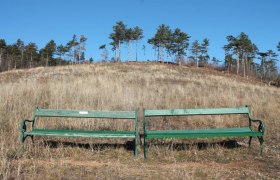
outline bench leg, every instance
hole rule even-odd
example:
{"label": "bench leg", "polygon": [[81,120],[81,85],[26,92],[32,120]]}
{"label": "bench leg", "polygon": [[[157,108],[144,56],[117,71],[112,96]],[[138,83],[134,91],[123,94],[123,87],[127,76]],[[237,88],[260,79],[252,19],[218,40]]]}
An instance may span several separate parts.
{"label": "bench leg", "polygon": [[264,154],[263,153],[264,145],[263,146],[264,140],[263,136],[259,136],[258,138],[260,143],[260,155]]}
{"label": "bench leg", "polygon": [[148,149],[147,148],[147,142],[146,135],[144,135],[144,159],[147,159],[147,153]]}
{"label": "bench leg", "polygon": [[248,143],[250,148],[251,144],[252,136],[249,137],[249,142]]}
{"label": "bench leg", "polygon": [[32,134],[30,137],[32,141],[32,144],[34,144],[34,136]]}
{"label": "bench leg", "polygon": [[134,159],[137,159],[138,157],[138,151],[137,147],[138,143],[138,137],[136,137],[134,141],[135,142],[134,153]]}
{"label": "bench leg", "polygon": [[24,144],[26,137],[23,133],[20,138],[21,143]]}

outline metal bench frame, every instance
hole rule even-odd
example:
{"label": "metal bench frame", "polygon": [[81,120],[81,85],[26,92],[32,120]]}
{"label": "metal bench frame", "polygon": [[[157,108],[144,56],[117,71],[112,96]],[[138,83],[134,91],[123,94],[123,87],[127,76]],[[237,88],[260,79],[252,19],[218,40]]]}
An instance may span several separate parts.
{"label": "metal bench frame", "polygon": [[[138,143],[138,110],[134,111],[111,111],[79,110],[64,110],[46,109],[42,109],[35,107],[33,118],[30,120],[26,119],[22,119],[20,130],[21,130],[21,135],[20,139],[23,145],[26,138],[29,137],[33,140],[34,136],[42,136],[63,137],[77,137],[100,138],[130,138],[134,139],[134,158],[136,159],[138,155],[137,147]],[[50,129],[39,129],[35,128],[36,119],[40,117],[44,117],[79,118],[94,118],[117,119],[127,119],[135,121],[135,127],[134,131],[106,131],[72,130]],[[30,131],[27,131],[26,123],[32,123],[31,127],[32,127]]]}
{"label": "metal bench frame", "polygon": [[[155,138],[198,138],[219,137],[236,137],[249,136],[249,148],[251,144],[252,137],[258,137],[260,144],[261,155],[263,151],[264,135],[265,126],[262,120],[252,119],[250,111],[247,105],[242,107],[224,108],[216,108],[194,109],[174,109],[152,110],[146,110],[144,109],[143,113],[144,145],[144,158],[147,159],[148,147],[148,139]],[[249,122],[248,127],[234,128],[227,128],[207,129],[185,130],[158,130],[148,131],[147,126],[146,117],[169,116],[188,116],[211,115],[231,115],[233,114],[244,114],[248,116],[248,120]],[[258,131],[253,130],[252,125],[255,122],[259,122]]]}

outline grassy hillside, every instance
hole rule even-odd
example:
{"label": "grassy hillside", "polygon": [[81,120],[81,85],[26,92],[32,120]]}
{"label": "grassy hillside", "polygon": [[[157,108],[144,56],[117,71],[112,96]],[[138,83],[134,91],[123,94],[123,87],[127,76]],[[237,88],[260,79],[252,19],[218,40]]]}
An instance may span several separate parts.
{"label": "grassy hillside", "polygon": [[[221,73],[194,68],[155,64],[136,64],[116,64],[82,65],[11,71],[0,74],[0,179],[19,178],[39,178],[58,179],[79,178],[91,179],[99,177],[101,179],[140,179],[145,178],[156,179],[223,178],[269,178],[275,178],[280,176],[280,123],[279,119],[280,111],[280,90],[274,87],[269,87],[259,83],[244,80]],[[142,145],[139,145],[139,160],[133,160],[133,151],[125,140],[90,139],[35,138],[34,148],[27,139],[27,147],[25,153],[20,152],[19,129],[19,123],[23,117],[31,118],[35,106],[58,109],[133,110],[140,108],[140,125],[139,132],[142,133],[142,109],[223,107],[242,106],[247,104],[251,107],[253,117],[264,119],[266,125],[264,157],[259,156],[259,144],[257,139],[253,139],[252,148],[247,147],[248,138],[238,138],[154,140],[150,143],[149,160],[143,161]],[[175,128],[232,127],[248,124],[244,117],[232,116],[205,117],[154,119],[148,119],[152,128],[170,129]],[[40,120],[38,125],[44,127],[48,126],[64,128],[97,129],[130,129],[134,126],[128,122],[120,124],[111,121],[83,120],[76,121],[51,119],[47,121]]]}

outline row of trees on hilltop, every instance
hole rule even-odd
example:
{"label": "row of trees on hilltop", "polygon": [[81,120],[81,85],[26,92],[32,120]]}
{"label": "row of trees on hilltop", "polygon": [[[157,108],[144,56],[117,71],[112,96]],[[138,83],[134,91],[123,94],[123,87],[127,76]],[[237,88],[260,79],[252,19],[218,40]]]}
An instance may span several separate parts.
{"label": "row of trees on hilltop", "polygon": [[[142,39],[144,37],[143,34],[143,30],[139,27],[137,26],[133,28],[127,28],[127,24],[126,26],[122,21],[118,21],[114,27],[113,25],[113,31],[110,35],[109,38],[113,41],[109,44],[113,46],[112,50],[115,51],[115,57],[119,63],[121,60],[121,44],[126,43],[127,51],[127,61],[128,61],[132,60],[131,55],[131,46],[134,41],[136,44],[136,61],[138,61],[138,41]],[[103,45],[99,47],[101,48],[99,49],[105,49],[105,46]]]}
{"label": "row of trees on hilltop", "polygon": [[75,34],[72,38],[66,45],[57,45],[54,40],[50,40],[43,48],[39,49],[35,42],[31,42],[26,44],[19,38],[15,43],[11,44],[7,44],[4,39],[0,39],[0,71],[22,68],[31,68],[39,66],[52,66],[66,64],[70,62],[80,63],[85,60],[85,47],[87,39],[84,35],[80,35],[79,40]]}
{"label": "row of trees on hilltop", "polygon": [[[148,38],[147,43],[152,46],[156,55],[156,61],[163,62],[172,62],[180,65],[184,64],[191,65],[198,67],[208,67],[217,68],[225,70],[229,73],[233,73],[244,77],[255,76],[265,81],[275,79],[279,77],[277,66],[278,57],[277,53],[270,49],[263,52],[259,50],[256,44],[255,45],[248,35],[243,32],[236,36],[230,35],[226,37],[227,43],[223,47],[225,52],[224,65],[219,65],[220,60],[214,57],[210,57],[209,53],[210,39],[204,38],[201,42],[197,40],[190,42],[190,35],[178,28],[172,29],[167,25],[163,24],[158,26],[153,37]],[[20,38],[14,44],[7,44],[4,39],[0,39],[0,71],[22,68],[30,68],[40,66],[51,66],[62,65],[72,63],[78,64],[86,61],[85,56],[87,37],[74,35],[66,44],[57,44],[54,40],[50,40],[43,48],[39,49],[36,43],[32,42],[25,44]],[[102,44],[99,48],[101,52],[101,61],[112,61],[121,62],[121,54],[122,44],[126,47],[127,57],[126,61],[138,61],[139,41],[144,38],[143,30],[139,26],[129,27],[120,20],[112,27],[112,33],[109,34],[110,44],[114,53],[114,57],[110,58],[109,55],[110,54],[106,44]],[[143,57],[146,58],[146,45],[142,43],[142,47]],[[132,57],[132,50],[133,44],[135,47],[135,58]],[[276,48],[280,52],[280,41]],[[94,62],[91,57],[87,61]]]}
{"label": "row of trees on hilltop", "polygon": [[[272,50],[268,50],[265,52],[260,52],[257,46],[250,40],[249,36],[243,32],[236,37],[231,35],[226,37],[228,43],[223,47],[225,51],[225,67],[228,72],[234,72],[234,70],[237,75],[242,74],[244,78],[250,75],[254,75],[258,76],[263,80],[274,78],[278,76],[277,63],[277,53]],[[280,51],[280,41],[277,47],[278,51]],[[255,62],[259,58],[260,63]]]}
{"label": "row of trees on hilltop", "polygon": [[187,33],[183,32],[178,28],[177,27],[174,31],[170,29],[170,27],[163,24],[158,27],[156,34],[152,38],[148,39],[148,43],[152,45],[155,50],[157,50],[158,56],[158,60],[160,61],[164,61],[164,54],[166,51],[169,58],[171,54],[172,54],[176,56],[178,63],[181,64],[183,58],[186,54],[189,44],[189,40],[190,36]]}

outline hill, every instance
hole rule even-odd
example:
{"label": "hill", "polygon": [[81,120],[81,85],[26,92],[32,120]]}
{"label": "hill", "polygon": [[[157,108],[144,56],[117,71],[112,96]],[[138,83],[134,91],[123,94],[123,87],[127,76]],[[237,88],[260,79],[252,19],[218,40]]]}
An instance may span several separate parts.
{"label": "hill", "polygon": [[[88,178],[113,179],[155,179],[171,179],[239,178],[279,178],[280,160],[279,132],[280,128],[279,114],[280,104],[280,90],[275,87],[271,87],[255,82],[213,71],[172,65],[144,63],[112,64],[97,64],[77,65],[48,68],[39,67],[34,69],[10,71],[0,74],[0,178],[5,179],[13,178],[76,179]],[[261,118],[265,121],[266,127],[264,157],[259,156],[259,143],[255,138],[251,148],[247,147],[248,138],[191,139],[187,140],[156,140],[151,144],[148,162],[143,160],[142,146],[138,147],[140,152],[138,160],[134,160],[131,152],[124,141],[88,139],[36,138],[34,147],[27,141],[27,148],[24,153],[20,150],[19,131],[19,123],[23,117],[31,118],[35,106],[48,108],[71,109],[120,110],[132,110],[139,108],[141,114],[143,108],[151,109],[176,108],[222,107],[241,106],[249,104],[254,117]],[[156,126],[163,128],[168,127],[200,128],[212,126],[237,126],[241,121],[237,118],[216,116],[216,118],[190,119],[186,122],[184,118],[175,118],[177,121],[159,120]],[[120,126],[115,123],[96,124],[95,121],[86,121],[78,123],[67,120],[59,121],[51,120],[47,122],[52,126],[85,128],[89,126],[97,128],[113,128],[128,129],[132,126]],[[142,133],[142,123],[140,114],[140,133]],[[45,122],[40,122],[43,127]]]}

